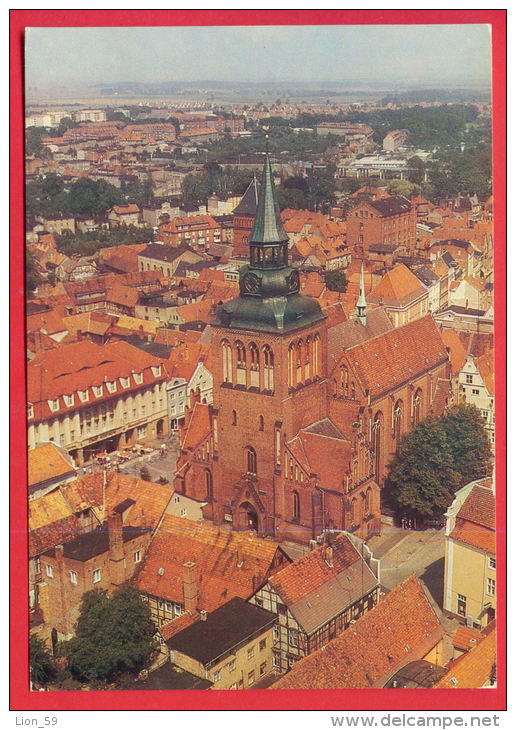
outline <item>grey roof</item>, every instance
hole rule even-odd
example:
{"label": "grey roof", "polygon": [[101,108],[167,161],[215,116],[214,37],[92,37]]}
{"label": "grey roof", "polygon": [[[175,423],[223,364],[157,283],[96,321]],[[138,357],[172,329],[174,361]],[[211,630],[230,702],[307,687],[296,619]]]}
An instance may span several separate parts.
{"label": "grey roof", "polygon": [[360,558],[354,562],[338,575],[331,578],[325,583],[288,607],[291,613],[302,628],[309,635],[333,618],[340,614],[370,592],[378,585],[378,581],[369,566]]}
{"label": "grey roof", "polygon": [[429,286],[439,280],[439,278],[435,272],[434,272],[426,266],[420,266],[411,268],[412,272],[425,286]]}
{"label": "grey roof", "polygon": [[410,211],[411,207],[410,201],[401,196],[391,196],[391,197],[369,202],[370,206],[374,208],[380,213],[382,217],[386,217],[403,213],[406,213]]}
{"label": "grey roof", "polygon": [[318,421],[303,429],[301,429],[305,432],[337,439],[345,440],[344,436],[329,418],[323,418],[322,420]]}
{"label": "grey roof", "polygon": [[289,238],[283,227],[280,217],[278,204],[273,177],[269,154],[267,154],[264,164],[254,227],[250,239],[250,243],[274,243],[287,242]]}
{"label": "grey roof", "polygon": [[191,250],[186,247],[176,247],[160,244],[153,243],[148,245],[144,250],[140,252],[139,256],[145,257],[167,262],[173,262],[185,252]]}
{"label": "grey roof", "polygon": [[254,176],[253,179],[244,193],[239,203],[233,211],[233,215],[242,215],[255,216],[257,211],[259,194],[260,184]]}
{"label": "grey roof", "polygon": [[239,597],[235,597],[207,615],[206,620],[199,620],[176,634],[165,642],[170,648],[195,659],[204,665],[208,665],[219,660],[256,634],[261,633],[274,624],[277,619],[276,614],[249,603]]}
{"label": "grey roof", "polygon": [[117,687],[117,689],[124,690],[203,690],[211,688],[214,684],[206,679],[202,679],[167,662],[154,671],[150,672],[148,678],[142,681],[136,681]]}
{"label": "grey roof", "polygon": [[358,319],[350,320],[340,323],[328,329],[328,360],[331,368],[334,363],[339,359],[343,352],[347,349],[393,329],[393,325],[387,314],[386,310],[382,306],[366,311],[366,326],[363,326]]}

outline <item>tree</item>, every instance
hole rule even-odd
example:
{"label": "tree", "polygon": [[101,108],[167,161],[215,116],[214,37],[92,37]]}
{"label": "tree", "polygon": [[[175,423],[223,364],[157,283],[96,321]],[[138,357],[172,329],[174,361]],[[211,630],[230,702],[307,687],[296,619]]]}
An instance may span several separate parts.
{"label": "tree", "polygon": [[30,636],[29,649],[30,675],[33,682],[39,685],[45,685],[54,679],[57,673],[57,669],[53,658],[44,641],[36,635],[32,634]]}
{"label": "tree", "polygon": [[69,199],[69,212],[75,215],[99,215],[104,214],[114,205],[124,203],[123,195],[119,189],[104,180],[100,180],[96,181],[91,179],[84,178],[76,181],[70,186]]}
{"label": "tree", "polygon": [[37,268],[36,261],[31,251],[27,249],[26,253],[25,266],[25,274],[26,292],[31,293],[35,291],[38,286],[40,279]]}
{"label": "tree", "polygon": [[459,476],[454,470],[446,435],[441,419],[430,418],[424,421],[404,437],[399,448],[391,461],[386,488],[388,497],[397,512],[401,514],[408,514],[414,517],[430,517],[444,513],[453,500],[454,490],[460,486]]}
{"label": "tree", "polygon": [[411,196],[420,192],[421,188],[416,184],[407,180],[400,180],[396,179],[389,182],[387,186],[387,191],[392,195],[399,196],[403,196],[409,199]]}
{"label": "tree", "polygon": [[470,482],[484,477],[490,473],[492,461],[489,443],[480,411],[474,405],[462,404],[452,407],[443,417],[426,419],[404,437],[390,465],[386,488],[386,496],[397,512],[417,517],[441,516],[452,503],[456,491]]}
{"label": "tree", "polygon": [[73,678],[83,682],[109,682],[114,680],[122,673],[137,674],[148,662],[155,648],[154,636],[157,629],[152,621],[149,607],[142,600],[135,588],[124,586],[115,591],[110,598],[105,590],[96,590],[85,593],[82,600],[80,616],[77,622],[76,635],[63,646],[63,651],[68,660],[68,666]]}
{"label": "tree", "polygon": [[332,291],[341,292],[345,292],[347,288],[348,281],[345,273],[342,269],[326,270],[324,276],[325,283],[328,289]]}
{"label": "tree", "polygon": [[461,483],[466,484],[472,481],[483,478],[491,472],[492,466],[492,453],[480,410],[474,405],[466,403],[451,407],[443,421],[455,469],[461,474]]}

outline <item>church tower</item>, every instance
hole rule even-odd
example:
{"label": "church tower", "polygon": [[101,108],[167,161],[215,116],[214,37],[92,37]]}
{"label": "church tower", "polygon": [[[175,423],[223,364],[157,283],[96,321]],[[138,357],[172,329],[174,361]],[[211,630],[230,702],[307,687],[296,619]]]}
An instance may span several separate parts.
{"label": "church tower", "polygon": [[240,270],[240,295],[219,307],[212,325],[214,442],[213,485],[211,516],[216,523],[228,522],[236,530],[255,529],[259,534],[281,537],[286,516],[285,496],[283,492],[284,444],[306,425],[325,417],[326,402],[325,387],[327,355],[325,317],[317,300],[300,294],[299,272],[289,265],[288,237],[281,222],[269,155],[267,150],[259,192],[255,223],[249,241],[249,263]]}

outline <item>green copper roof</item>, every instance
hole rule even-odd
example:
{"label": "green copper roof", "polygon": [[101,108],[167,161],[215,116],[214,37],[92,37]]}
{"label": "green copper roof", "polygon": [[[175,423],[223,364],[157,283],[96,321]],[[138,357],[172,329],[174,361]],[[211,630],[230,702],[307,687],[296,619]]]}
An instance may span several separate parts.
{"label": "green copper roof", "polygon": [[270,161],[269,154],[267,153],[263,170],[256,215],[254,227],[250,239],[250,243],[267,244],[275,244],[288,241],[288,236],[283,227],[281,222],[278,204]]}

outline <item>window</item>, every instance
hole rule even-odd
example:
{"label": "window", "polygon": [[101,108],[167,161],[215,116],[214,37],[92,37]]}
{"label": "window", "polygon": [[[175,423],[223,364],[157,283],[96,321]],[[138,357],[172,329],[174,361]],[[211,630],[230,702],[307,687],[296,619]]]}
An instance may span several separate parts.
{"label": "window", "polygon": [[101,397],[103,394],[103,386],[93,386],[93,392],[96,398],[97,397]]}
{"label": "window", "polygon": [[41,572],[41,567],[40,558],[38,557],[37,556],[34,560],[34,570],[35,574],[40,574]]}
{"label": "window", "polygon": [[134,554],[134,562],[137,563],[141,562],[141,551],[135,551]]}
{"label": "window", "polygon": [[138,436],[139,439],[144,438],[146,435],[146,425],[141,425],[143,426],[139,426],[137,430]]}
{"label": "window", "polygon": [[489,560],[489,568],[494,569],[496,569],[496,559],[492,557],[490,557]]}
{"label": "window", "polygon": [[293,503],[293,518],[295,521],[299,521],[300,517],[300,497],[298,492],[297,491],[293,491],[292,495]]}
{"label": "window", "polygon": [[120,382],[123,388],[128,388],[130,385],[130,379],[127,377],[121,377],[120,380]]}
{"label": "window", "polygon": [[290,646],[294,647],[298,647],[299,643],[299,632],[295,629],[289,629],[288,632],[288,642]]}
{"label": "window", "polygon": [[472,389],[472,391],[471,391],[473,395],[479,395],[479,389]]}
{"label": "window", "polygon": [[263,354],[263,359],[264,363],[263,370],[264,368],[263,377],[263,386],[264,390],[274,391],[274,355],[272,350],[269,345],[265,345],[262,350]]}
{"label": "window", "polygon": [[486,591],[488,596],[494,596],[495,594],[495,579],[489,578],[487,578],[487,587]]}
{"label": "window", "polygon": [[213,678],[215,683],[221,680],[222,674],[221,670],[219,670],[214,673]]}
{"label": "window", "polygon": [[64,395],[64,399],[65,405],[69,407],[74,405],[74,396],[73,394],[71,395]]}
{"label": "window", "polygon": [[236,426],[238,421],[237,414],[236,410],[233,410],[232,413],[232,425],[235,426]]}
{"label": "window", "polygon": [[174,603],[173,604],[174,615],[179,616],[182,614],[182,607],[180,604]]}
{"label": "window", "polygon": [[281,656],[279,651],[273,651],[272,659],[272,663],[274,668],[280,668],[281,666]]}
{"label": "window", "polygon": [[46,575],[49,577],[53,577],[53,569],[52,565],[48,564],[46,564]]}
{"label": "window", "polygon": [[[133,373],[134,380],[136,384],[142,384],[143,382],[143,373]],[[109,382],[108,384],[108,391],[109,389]],[[116,389],[116,383],[115,385],[115,391]],[[112,392],[114,391],[109,391]]]}
{"label": "window", "polygon": [[466,616],[466,596],[462,595],[463,594],[458,594],[457,597],[457,611],[458,615],[465,616]]}
{"label": "window", "polygon": [[263,676],[266,672],[267,666],[267,662],[263,662],[260,666],[260,676]]}
{"label": "window", "polygon": [[182,517],[186,517],[187,516],[187,512],[186,508],[181,508],[180,512],[180,516]]}
{"label": "window", "polygon": [[247,650],[247,659],[248,661],[254,657],[254,646]]}
{"label": "window", "polygon": [[151,366],[151,369],[153,374],[155,378],[157,378],[161,376],[161,365],[157,365],[159,366]]}
{"label": "window", "polygon": [[251,686],[255,681],[255,673],[253,669],[252,671],[248,673],[248,686]]}
{"label": "window", "polygon": [[221,344],[222,348],[223,377],[223,381],[231,383],[233,379],[232,374],[232,351],[230,343],[227,340],[223,340]]}
{"label": "window", "polygon": [[284,604],[280,603],[277,603],[277,613],[280,615],[286,615],[287,613],[287,608]]}
{"label": "window", "polygon": [[257,459],[255,450],[251,447],[246,447],[246,467],[247,473],[255,475],[257,474]]}
{"label": "window", "polygon": [[93,572],[92,577],[93,583],[95,583],[100,582],[101,578],[101,570],[99,569],[95,569]]}
{"label": "window", "polygon": [[34,416],[34,409],[32,404],[28,404],[27,407],[27,417],[28,419],[32,419]]}
{"label": "window", "polygon": [[396,446],[399,447],[401,439],[402,431],[402,425],[403,405],[402,401],[398,400],[395,405],[393,417],[394,437],[396,442]]}
{"label": "window", "polygon": [[260,415],[259,418],[259,431],[264,431],[264,419],[263,415]]}
{"label": "window", "polygon": [[275,642],[280,640],[280,628],[278,625],[274,625],[273,630],[273,639]]}
{"label": "window", "polygon": [[287,657],[287,661],[288,669],[291,669],[296,659],[297,658],[291,655],[288,655]]}
{"label": "window", "polygon": [[232,673],[236,668],[236,660],[234,659],[230,661],[227,666],[229,672]]}
{"label": "window", "polygon": [[265,650],[266,646],[266,639],[261,639],[259,643],[259,650],[261,651]]}
{"label": "window", "polygon": [[466,374],[466,383],[468,384],[472,384],[473,382],[473,375],[471,374]]}
{"label": "window", "polygon": [[50,410],[55,412],[55,411],[59,410],[59,399],[56,399],[52,400],[48,400],[48,403]]}
{"label": "window", "polygon": [[78,581],[78,576],[77,572],[74,571],[70,571],[70,580],[72,584],[76,585]]}

